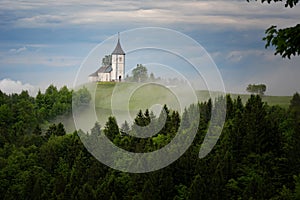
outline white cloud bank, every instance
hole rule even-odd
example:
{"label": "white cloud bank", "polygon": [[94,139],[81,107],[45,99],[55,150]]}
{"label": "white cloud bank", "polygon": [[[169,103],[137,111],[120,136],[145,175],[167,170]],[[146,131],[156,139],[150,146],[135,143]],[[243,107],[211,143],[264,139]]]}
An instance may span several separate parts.
{"label": "white cloud bank", "polygon": [[27,90],[30,95],[32,96],[36,94],[37,90],[38,89],[34,86],[30,84],[26,83],[22,83],[21,81],[17,81],[6,78],[7,79],[0,80],[0,90],[5,93],[7,94],[18,93],[18,94],[22,92],[23,90]]}

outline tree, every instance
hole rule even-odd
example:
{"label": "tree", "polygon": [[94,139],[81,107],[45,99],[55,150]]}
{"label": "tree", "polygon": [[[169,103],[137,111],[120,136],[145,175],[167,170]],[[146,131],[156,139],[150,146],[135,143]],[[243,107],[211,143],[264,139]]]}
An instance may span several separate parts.
{"label": "tree", "polygon": [[[193,180],[189,189],[189,199],[196,199],[194,200],[198,199],[202,199],[202,198],[205,194],[205,190],[206,186],[203,179],[198,173],[194,178],[194,180]],[[205,199],[204,197],[203,199]]]}
{"label": "tree", "polygon": [[153,73],[151,71],[149,79],[151,81],[155,81],[155,77]]}
{"label": "tree", "polygon": [[132,70],[133,80],[134,81],[139,82],[143,82],[147,80],[148,79],[148,75],[147,68],[141,64],[137,64],[137,67],[136,68]]}
{"label": "tree", "polygon": [[74,106],[81,106],[88,105],[91,100],[91,95],[89,91],[86,87],[83,87],[78,90],[79,91],[74,92],[72,98],[72,102]]}
{"label": "tree", "polygon": [[[285,7],[289,7],[288,6],[292,8],[292,7],[296,6],[296,4],[300,1],[298,0],[285,0],[286,1],[285,6]],[[267,1],[269,3],[273,2],[272,1],[276,2],[280,1],[281,3],[283,0],[261,0],[262,2],[263,3]],[[248,2],[251,0],[247,0]],[[258,0],[254,0],[256,1]]]}
{"label": "tree", "polygon": [[36,125],[35,129],[33,130],[33,134],[37,135],[41,135],[42,134],[42,130],[39,125]]}
{"label": "tree", "polygon": [[50,138],[51,135],[62,136],[66,134],[66,132],[64,128],[64,125],[61,123],[60,123],[57,125],[53,124],[49,126],[49,127],[46,132],[46,138]]}
{"label": "tree", "polygon": [[112,142],[114,138],[120,134],[119,132],[119,128],[116,120],[115,117],[110,116],[108,119],[108,121],[106,123],[104,131],[105,134]]}
{"label": "tree", "polygon": [[112,61],[112,56],[110,55],[105,55],[104,59],[103,57],[102,60],[102,66],[106,66],[111,65]]}
{"label": "tree", "polygon": [[122,124],[121,129],[121,134],[124,135],[125,135],[129,134],[130,130],[130,128],[128,122],[125,120],[124,124]]}
{"label": "tree", "polygon": [[64,126],[61,122],[57,125],[56,130],[56,135],[58,136],[62,136],[66,134],[66,132],[64,128]]}
{"label": "tree", "polygon": [[251,95],[246,104],[242,123],[244,126],[245,133],[243,146],[242,147],[244,151],[243,152],[248,154],[252,152],[256,153],[260,153],[261,148],[265,144],[262,144],[262,138],[266,133],[266,126],[268,126],[266,119],[266,112],[265,105],[262,101],[260,97],[261,96],[256,95],[258,96]]}
{"label": "tree", "polygon": [[295,171],[298,175],[300,167],[300,95],[297,93],[295,93],[291,101],[288,112],[289,112],[289,116],[290,122],[288,126],[292,128],[291,135],[289,141],[289,154],[291,171]]}
{"label": "tree", "polygon": [[280,29],[275,29],[278,27],[274,25],[267,29],[265,33],[268,35],[262,39],[267,42],[265,46],[266,48],[272,45],[276,47],[275,55],[279,54],[284,58],[288,57],[290,60],[291,56],[299,56],[300,54],[300,24],[295,25],[297,26]]}
{"label": "tree", "polygon": [[[290,59],[292,55],[295,56],[299,56],[300,54],[300,24],[297,24],[297,25],[293,27],[289,27],[282,29],[277,29],[277,26],[273,25],[270,27],[265,31],[266,35],[267,36],[262,39],[266,41],[266,45],[265,46],[266,48],[272,45],[276,47],[275,55],[280,54],[283,58],[287,58],[286,57]],[[298,0],[286,0],[285,3],[285,7],[289,7],[291,8],[295,6],[300,1]],[[267,1],[269,3],[273,2],[284,1],[282,0],[261,0],[262,2],[263,3]],[[247,0],[248,2],[251,0]]]}
{"label": "tree", "polygon": [[246,91],[253,94],[254,93],[262,95],[260,96],[264,95],[264,93],[266,90],[266,85],[264,84],[256,84],[258,85],[254,84],[249,84],[246,89]]}
{"label": "tree", "polygon": [[99,123],[97,121],[94,125],[94,126],[91,130],[91,135],[96,137],[100,136],[101,132],[101,127]]}

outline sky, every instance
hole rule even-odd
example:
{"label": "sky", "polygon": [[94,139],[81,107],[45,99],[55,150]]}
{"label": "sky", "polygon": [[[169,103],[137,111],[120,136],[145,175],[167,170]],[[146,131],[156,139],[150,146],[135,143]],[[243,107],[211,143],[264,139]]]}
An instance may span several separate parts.
{"label": "sky", "polygon": [[[285,8],[283,3],[264,4],[254,1],[248,2],[244,0],[206,0],[198,1],[178,0],[174,1],[166,0],[162,1],[132,0],[112,0],[108,1],[90,0],[85,1],[73,0],[48,1],[36,0],[29,1],[23,0],[0,0],[0,89],[6,93],[19,92],[23,89],[28,90],[33,96],[39,88],[43,90],[51,84],[60,87],[64,85],[72,87],[77,73],[85,59],[96,46],[120,32],[125,32],[132,29],[147,27],[162,27],[183,33],[200,44],[204,48],[214,61],[223,79],[226,91],[236,93],[244,93],[248,84],[254,84],[263,83],[267,85],[267,95],[291,95],[300,90],[299,76],[300,72],[300,57],[294,57],[290,59],[284,59],[274,55],[274,48],[265,49],[263,39],[265,30],[272,25],[276,25],[280,28],[297,25],[300,18],[300,10],[299,6],[292,8]],[[121,42],[124,49],[127,48],[123,45],[131,41],[122,41],[121,33]],[[97,70],[99,66],[95,66],[93,71]]]}

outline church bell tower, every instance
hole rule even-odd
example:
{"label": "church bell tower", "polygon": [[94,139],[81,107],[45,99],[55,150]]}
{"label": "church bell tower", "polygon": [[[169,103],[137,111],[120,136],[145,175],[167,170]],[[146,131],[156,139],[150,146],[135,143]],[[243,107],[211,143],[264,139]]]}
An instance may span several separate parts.
{"label": "church bell tower", "polygon": [[120,36],[118,32],[118,39],[117,44],[114,50],[111,55],[112,55],[112,72],[111,77],[112,81],[121,82],[125,77],[125,53],[122,48],[120,42]]}

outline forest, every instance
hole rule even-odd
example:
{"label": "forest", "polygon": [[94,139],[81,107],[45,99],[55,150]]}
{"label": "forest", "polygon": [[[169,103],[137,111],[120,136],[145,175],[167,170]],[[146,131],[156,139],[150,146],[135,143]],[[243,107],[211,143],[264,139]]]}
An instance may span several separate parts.
{"label": "forest", "polygon": [[[154,129],[162,116],[156,116],[149,110],[139,111],[132,126],[125,122],[120,128],[112,115],[104,126],[97,123],[86,136],[86,140],[93,140],[103,133],[116,145],[131,152],[150,152],[163,147],[170,142],[179,129],[180,124],[184,126],[194,121],[195,109],[200,111],[197,132],[192,144],[182,156],[170,165],[162,169],[147,173],[128,173],[115,170],[106,166],[93,157],[85,147],[77,131],[66,133],[63,123],[52,124],[51,120],[58,116],[70,114],[72,110],[72,104],[83,106],[89,102],[91,97],[87,90],[83,88],[75,93],[66,87],[58,89],[51,84],[44,93],[39,91],[36,97],[31,97],[26,90],[19,94],[8,95],[0,91],[0,199],[127,199],[172,199],[176,200],[191,199],[300,199],[300,95],[295,92],[288,108],[283,108],[279,106],[270,106],[262,100],[259,95],[251,95],[244,105],[239,97],[232,99],[230,95],[192,105],[180,116],[178,112],[170,109],[166,106],[162,107],[166,114],[166,122],[161,130],[151,138],[144,139],[132,137],[130,133],[140,131],[138,127],[147,125],[152,121],[153,126],[149,131]],[[210,123],[211,113],[221,99],[226,101],[226,118],[222,133],[217,143],[209,154],[203,158],[198,157],[200,148]]]}

